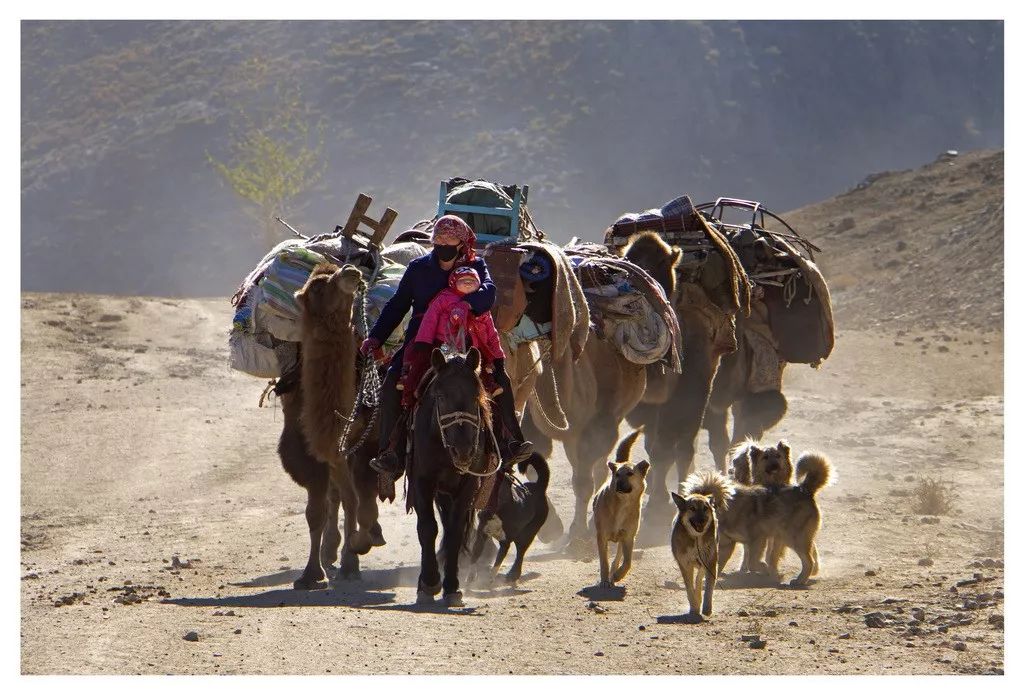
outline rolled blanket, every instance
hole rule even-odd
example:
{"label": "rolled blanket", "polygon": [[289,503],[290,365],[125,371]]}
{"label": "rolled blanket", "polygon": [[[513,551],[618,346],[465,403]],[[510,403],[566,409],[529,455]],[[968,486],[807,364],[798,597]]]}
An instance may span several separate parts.
{"label": "rolled blanket", "polygon": [[[598,279],[604,274],[624,274],[632,288],[640,293],[649,307],[661,321],[669,345],[658,356],[650,360],[645,359],[638,364],[647,364],[665,356],[667,349],[670,365],[673,371],[679,373],[682,367],[682,334],[676,313],[660,284],[642,268],[624,258],[612,255],[603,245],[586,243],[566,247],[566,254],[574,259],[574,267],[585,285],[597,287],[601,284]],[[645,329],[642,320],[632,329],[623,329],[629,340],[638,356],[653,351],[661,339],[653,340],[651,333],[658,325]],[[595,301],[594,296],[602,294],[603,290],[595,292],[588,288],[587,295],[588,301]],[[617,291],[608,294],[620,295]]]}

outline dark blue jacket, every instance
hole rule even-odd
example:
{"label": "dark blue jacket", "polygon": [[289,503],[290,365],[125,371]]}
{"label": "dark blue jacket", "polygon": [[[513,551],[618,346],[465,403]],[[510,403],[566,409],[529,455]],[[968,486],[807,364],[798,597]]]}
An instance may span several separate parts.
{"label": "dark blue jacket", "polygon": [[[370,332],[370,337],[375,338],[382,343],[390,336],[411,307],[413,314],[405,335],[403,346],[415,337],[423,316],[431,300],[442,290],[448,287],[449,271],[442,270],[432,252],[410,262],[400,281],[397,291],[385,305]],[[456,263],[453,269],[461,265],[468,265],[474,268],[480,276],[481,286],[478,290],[464,297],[476,316],[491,310],[496,298],[496,289],[489,275],[485,261],[479,255],[474,262],[467,264]]]}

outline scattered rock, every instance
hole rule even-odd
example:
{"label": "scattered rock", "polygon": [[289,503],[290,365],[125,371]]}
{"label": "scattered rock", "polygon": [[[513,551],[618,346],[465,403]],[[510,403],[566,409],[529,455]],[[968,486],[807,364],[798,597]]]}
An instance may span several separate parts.
{"label": "scattered rock", "polygon": [[918,565],[924,567],[930,567],[934,565],[933,559],[929,558],[922,558],[918,560]]}
{"label": "scattered rock", "polygon": [[195,631],[188,631],[183,637],[184,640],[192,642],[197,642],[199,639],[199,634]]}
{"label": "scattered rock", "polygon": [[987,621],[990,625],[1001,630],[1004,629],[1004,616],[1001,614],[993,614],[988,617]]}
{"label": "scattered rock", "polygon": [[886,626],[886,620],[884,616],[881,612],[872,612],[864,616],[865,624],[870,628],[882,628]]}
{"label": "scattered rock", "polygon": [[847,632],[847,633],[840,634],[838,637],[840,639],[849,639],[851,638],[851,634]]}
{"label": "scattered rock", "polygon": [[607,610],[595,601],[588,601],[587,608],[592,610],[598,614],[603,614],[607,612]]}
{"label": "scattered rock", "polygon": [[768,617],[774,617],[778,616],[778,611],[773,609],[768,609],[763,612],[763,616]]}
{"label": "scattered rock", "polygon": [[604,652],[602,651],[598,651],[594,653],[594,656],[604,656]]}
{"label": "scattered rock", "polygon": [[952,644],[952,649],[959,651],[966,651],[967,647],[966,643],[962,641],[957,641]]}
{"label": "scattered rock", "polygon": [[751,649],[764,649],[767,644],[766,640],[757,639],[759,640],[754,640],[749,642],[748,645]]}
{"label": "scattered rock", "polygon": [[869,570],[864,573],[866,577],[875,577],[877,574],[877,572],[873,570]]}
{"label": "scattered rock", "polygon": [[238,628],[240,629],[235,629],[233,633],[236,635],[240,634],[242,633],[242,629]]}

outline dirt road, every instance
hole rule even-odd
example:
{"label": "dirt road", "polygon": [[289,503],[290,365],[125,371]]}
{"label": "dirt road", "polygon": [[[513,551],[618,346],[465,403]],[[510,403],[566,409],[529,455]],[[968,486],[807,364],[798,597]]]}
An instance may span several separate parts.
{"label": "dirt road", "polygon": [[[833,459],[838,480],[821,494],[825,525],[819,537],[822,577],[806,590],[746,587],[726,578],[715,595],[716,616],[700,626],[678,623],[687,601],[666,543],[640,550],[622,597],[591,600],[577,593],[597,583],[597,562],[568,560],[535,545],[518,586],[470,590],[464,611],[414,607],[418,552],[413,517],[394,504],[381,517],[388,545],[363,558],[363,579],[311,594],[290,589],[305,560],[304,493],[281,470],[274,451],[282,415],[274,408],[255,408],[262,383],[227,369],[224,336],[229,308],[226,302],[28,294],[22,297],[22,671],[28,673],[989,673],[1003,669],[1003,458],[1002,335],[840,332],[835,353],[819,372],[797,365],[787,373],[790,413],[773,435],[787,438],[796,450],[822,448]],[[938,516],[915,514],[915,488],[928,476],[954,485],[953,511]],[[571,517],[568,464],[556,447],[551,491],[563,519]],[[788,574],[796,571],[792,553],[783,562]],[[711,465],[703,445],[699,466]]]}

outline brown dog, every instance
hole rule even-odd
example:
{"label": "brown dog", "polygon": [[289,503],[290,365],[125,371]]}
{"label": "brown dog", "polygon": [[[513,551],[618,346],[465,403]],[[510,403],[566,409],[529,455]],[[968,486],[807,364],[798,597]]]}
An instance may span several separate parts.
{"label": "brown dog", "polygon": [[[687,594],[690,617],[698,621],[710,616],[713,610],[713,592],[718,578],[718,547],[719,543],[717,511],[726,510],[734,488],[732,482],[717,472],[692,473],[682,486],[683,494],[671,493],[679,512],[674,521],[670,540],[672,552],[682,574]],[[703,602],[699,603],[701,583],[703,583]]]}
{"label": "brown dog", "polygon": [[[780,440],[776,446],[761,447],[749,437],[732,450],[732,476],[737,482],[748,485],[760,485],[768,487],[777,487],[792,485],[793,468],[790,446],[784,440]],[[766,568],[762,554],[753,556],[749,547],[744,544],[741,572],[764,572]]]}
{"label": "brown dog", "polygon": [[822,454],[804,453],[798,460],[796,466],[797,485],[778,487],[737,484],[728,508],[719,515],[719,572],[733,552],[736,543],[744,543],[751,552],[751,559],[758,559],[770,541],[772,545],[767,564],[758,561],[759,570],[768,571],[778,578],[778,563],[785,549],[792,548],[800,558],[802,564],[801,573],[789,583],[795,586],[804,585],[810,576],[818,572],[817,551],[814,540],[820,527],[821,515],[816,499],[817,492],[828,483],[832,467]]}
{"label": "brown dog", "polygon": [[[641,432],[642,428],[627,434],[618,444],[615,462],[608,462],[610,473],[607,480],[594,496],[592,507],[600,565],[600,587],[610,587],[625,577],[630,568],[633,548],[640,521],[641,502],[646,488],[645,480],[650,464],[645,459],[636,464],[629,464],[631,448]],[[608,542],[618,543],[613,568],[610,569],[608,557]]]}

